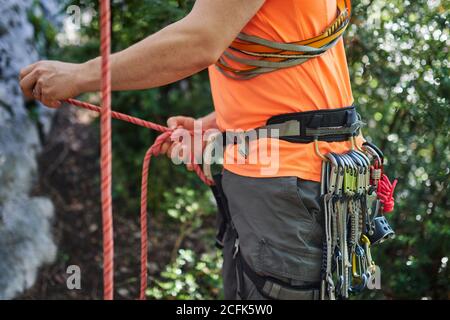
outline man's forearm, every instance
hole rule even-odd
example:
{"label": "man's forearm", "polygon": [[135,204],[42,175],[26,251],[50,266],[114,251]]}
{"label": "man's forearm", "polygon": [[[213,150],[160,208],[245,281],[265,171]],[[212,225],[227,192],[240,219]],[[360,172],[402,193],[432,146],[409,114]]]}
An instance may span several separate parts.
{"label": "man's forearm", "polygon": [[[202,70],[215,62],[262,5],[265,0],[196,0],[193,9],[186,17],[155,34],[128,48],[111,56],[112,90],[137,90],[151,88],[175,82]],[[101,60],[97,58],[82,64],[70,63],[58,61],[39,61],[23,68],[20,73],[20,85],[26,97],[38,99],[46,105],[55,108],[60,106],[62,100],[75,97],[81,93],[99,91],[101,84]]]}
{"label": "man's forearm", "polygon": [[[126,49],[111,56],[112,84],[112,89],[116,91],[145,89],[160,86],[180,80],[202,70],[214,62],[214,52],[204,43],[205,37],[187,23],[180,21],[165,28],[157,33]],[[91,92],[100,90],[100,57],[84,63],[81,67],[83,69],[78,80],[80,92]]]}

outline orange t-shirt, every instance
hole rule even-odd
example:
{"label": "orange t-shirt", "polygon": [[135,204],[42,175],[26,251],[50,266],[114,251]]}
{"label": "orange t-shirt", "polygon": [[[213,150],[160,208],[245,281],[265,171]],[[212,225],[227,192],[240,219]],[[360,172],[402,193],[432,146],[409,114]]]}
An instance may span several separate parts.
{"label": "orange t-shirt", "polygon": [[[221,130],[248,130],[265,125],[267,120],[275,115],[321,109],[334,109],[352,105],[353,99],[343,41],[340,40],[337,45],[318,58],[312,59],[301,65],[265,74],[249,80],[235,80],[225,77],[213,66],[209,67],[210,79],[218,125]],[[292,42],[311,38],[320,34],[333,22],[337,15],[337,0],[267,0],[263,6],[242,31],[243,33],[279,42]],[[258,157],[257,141],[253,141],[250,146],[249,159],[259,159],[255,162],[238,163],[225,160],[224,166],[227,170],[240,175],[252,177],[268,177],[295,176],[307,180],[320,181],[321,171],[321,160],[315,153],[313,143],[306,144],[292,143],[279,140],[279,155],[273,159],[276,164]],[[344,152],[349,149],[349,142],[318,143],[322,154],[330,152]],[[269,155],[271,149],[269,140]]]}

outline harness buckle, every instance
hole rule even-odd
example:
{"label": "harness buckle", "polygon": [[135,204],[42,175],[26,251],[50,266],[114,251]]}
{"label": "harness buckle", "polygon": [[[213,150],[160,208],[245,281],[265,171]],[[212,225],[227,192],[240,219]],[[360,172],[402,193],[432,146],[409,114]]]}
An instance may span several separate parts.
{"label": "harness buckle", "polygon": [[239,252],[239,238],[236,238],[234,245],[233,259],[235,259],[237,255]]}

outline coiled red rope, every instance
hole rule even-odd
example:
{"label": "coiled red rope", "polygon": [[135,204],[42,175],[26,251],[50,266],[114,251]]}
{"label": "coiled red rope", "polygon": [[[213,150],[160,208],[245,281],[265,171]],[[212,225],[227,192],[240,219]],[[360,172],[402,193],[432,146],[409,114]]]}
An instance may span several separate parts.
{"label": "coiled red rope", "polygon": [[[173,131],[167,127],[111,110],[111,76],[110,65],[111,43],[111,23],[110,0],[100,0],[101,55],[102,59],[101,68],[101,81],[102,107],[73,99],[64,100],[69,104],[100,113],[101,133],[100,143],[101,147],[101,192],[102,214],[103,248],[103,272],[104,300],[110,300],[114,299],[114,253],[113,230],[112,199],[112,167],[111,118],[117,119],[160,132],[162,133],[146,153],[143,163],[142,171],[140,220],[141,228],[141,245],[140,291],[139,298],[145,300],[145,293],[148,283],[147,273],[148,257],[148,215],[147,210],[148,178],[152,156],[158,155],[165,140],[170,137]],[[199,165],[192,162],[196,173],[205,184],[212,185],[212,181],[207,178]]]}
{"label": "coiled red rope", "polygon": [[383,212],[386,213],[392,212],[394,208],[395,203],[394,198],[394,193],[398,180],[396,179],[391,183],[388,177],[384,174],[382,174],[382,176],[378,184],[377,193],[377,197],[379,198],[383,205]]}
{"label": "coiled red rope", "polygon": [[[170,128],[148,121],[144,120],[121,113],[112,111],[110,117],[123,121],[157,131],[162,133],[155,141],[153,145],[148,150],[145,155],[142,168],[141,193],[140,223],[141,225],[141,259],[140,282],[140,290],[139,299],[145,299],[145,291],[147,287],[148,243],[148,214],[147,210],[148,204],[148,181],[151,159],[153,156],[158,155],[164,142],[170,137],[173,132]],[[67,99],[66,102],[72,105],[100,113],[102,112],[102,108],[98,106],[73,99]],[[198,164],[193,164],[194,171],[204,183],[210,186],[215,183],[208,179]],[[112,281],[109,275],[104,278],[104,288],[113,288],[113,284],[108,281]],[[110,257],[112,249],[111,245],[106,247],[109,251],[106,252],[107,256],[104,257],[106,263],[106,257]],[[107,299],[106,294],[104,299]]]}

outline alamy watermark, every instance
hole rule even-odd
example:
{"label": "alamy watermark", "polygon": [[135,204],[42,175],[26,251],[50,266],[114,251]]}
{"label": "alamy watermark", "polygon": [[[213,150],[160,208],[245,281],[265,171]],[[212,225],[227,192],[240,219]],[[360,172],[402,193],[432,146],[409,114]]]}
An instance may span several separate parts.
{"label": "alamy watermark", "polygon": [[75,265],[70,265],[69,267],[68,265],[66,272],[67,276],[66,285],[69,290],[81,290],[81,269],[79,266]]}
{"label": "alamy watermark", "polygon": [[83,26],[89,26],[92,22],[93,18],[97,16],[97,12],[93,3],[86,4],[84,1],[80,1],[79,5],[74,4],[67,7],[65,11],[66,15],[63,21],[63,28],[64,32],[58,34],[57,39],[61,45],[81,45],[82,41],[82,37],[80,31]]}
{"label": "alamy watermark", "polygon": [[196,121],[194,125],[194,130],[192,131],[182,128],[176,129],[171,136],[172,149],[169,156],[174,164],[196,164],[211,165],[216,164],[235,165],[258,165],[261,176],[272,176],[277,174],[280,166],[280,153],[279,130],[275,129],[271,129],[245,130],[241,129],[228,131],[223,133],[216,129],[203,130],[201,121]]}
{"label": "alamy watermark", "polygon": [[381,270],[379,266],[373,266],[372,268],[374,269],[367,280],[367,286],[366,284],[367,289],[372,290],[381,290]]}

